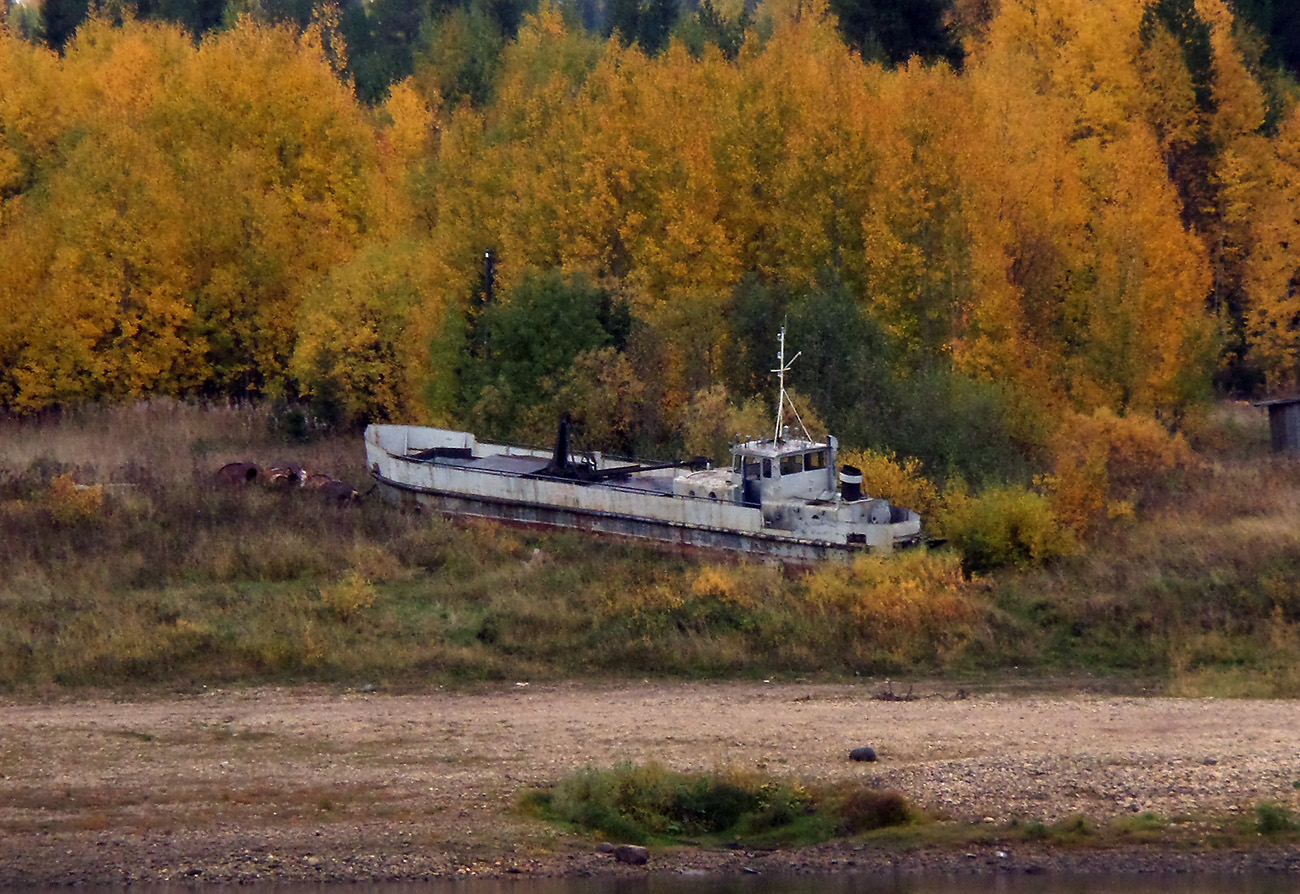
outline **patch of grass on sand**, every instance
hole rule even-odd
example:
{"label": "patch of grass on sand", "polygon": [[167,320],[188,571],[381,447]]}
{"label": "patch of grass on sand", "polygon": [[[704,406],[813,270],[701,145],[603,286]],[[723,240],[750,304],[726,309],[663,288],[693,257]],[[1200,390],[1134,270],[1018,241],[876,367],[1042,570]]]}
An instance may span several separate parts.
{"label": "patch of grass on sand", "polygon": [[1012,849],[1025,846],[1070,850],[1104,850],[1112,848],[1148,847],[1162,851],[1250,849],[1262,843],[1287,846],[1300,843],[1300,819],[1287,806],[1265,802],[1251,810],[1222,814],[1188,815],[1168,817],[1152,812],[1103,818],[1075,814],[1052,822],[1021,818],[1002,824],[964,822],[935,817],[902,825],[883,827],[860,836],[863,842],[893,850],[935,849],[947,851],[974,847]]}
{"label": "patch of grass on sand", "polygon": [[627,843],[686,842],[740,843],[746,846],[795,846],[923,821],[923,815],[896,792],[881,792],[861,784],[817,786],[735,770],[712,774],[683,774],[654,763],[644,765],[620,764],[611,769],[590,768],[568,777],[549,790],[533,790],[522,797],[525,810],[543,818]]}
{"label": "patch of grass on sand", "polygon": [[1042,843],[1053,846],[1102,848],[1120,845],[1146,844],[1163,848],[1244,848],[1263,837],[1276,844],[1300,840],[1300,825],[1293,812],[1284,806],[1271,803],[1261,803],[1252,811],[1215,815],[1167,817],[1151,812],[1100,820],[1081,815],[1074,815],[1049,824],[1035,820],[1015,820],[999,831],[996,840],[1000,843]]}

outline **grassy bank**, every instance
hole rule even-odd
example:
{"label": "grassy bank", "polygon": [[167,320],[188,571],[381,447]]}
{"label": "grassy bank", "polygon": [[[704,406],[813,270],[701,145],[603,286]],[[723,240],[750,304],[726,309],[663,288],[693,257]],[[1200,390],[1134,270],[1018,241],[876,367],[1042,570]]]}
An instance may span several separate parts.
{"label": "grassy bank", "polygon": [[162,684],[183,688],[224,681],[336,681],[419,685],[430,680],[620,674],[713,675],[975,674],[1017,667],[1021,672],[1082,672],[1151,678],[1183,693],[1300,695],[1300,464],[1269,457],[1262,429],[1220,427],[1202,439],[1203,468],[1190,472],[1142,518],[1118,522],[1077,554],[1035,571],[1001,571],[967,580],[956,555],[939,549],[792,574],[772,567],[666,554],[647,546],[401,514],[374,498],[341,508],[307,491],[219,487],[212,473],[226,462],[291,460],[365,487],[360,436],[337,436],[299,443],[286,438],[287,425],[262,408],[208,409],[158,403],[92,411],[56,420],[0,423],[0,686],[13,690],[56,686]]}

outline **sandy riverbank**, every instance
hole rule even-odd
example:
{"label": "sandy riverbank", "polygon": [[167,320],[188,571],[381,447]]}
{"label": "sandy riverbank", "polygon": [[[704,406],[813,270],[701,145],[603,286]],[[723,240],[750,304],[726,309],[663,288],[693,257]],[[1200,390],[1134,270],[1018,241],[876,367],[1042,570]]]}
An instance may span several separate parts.
{"label": "sandy riverbank", "polygon": [[[1300,701],[1232,701],[994,692],[958,697],[952,686],[917,687],[915,701],[879,701],[879,685],[724,683],[575,683],[397,695],[312,689],[233,690],[129,702],[100,699],[47,702],[0,701],[0,884],[177,880],[420,878],[463,874],[604,872],[614,868],[587,840],[558,832],[511,811],[518,791],[555,780],[580,766],[655,760],[685,771],[739,766],[819,780],[865,777],[881,788],[896,788],[927,809],[966,821],[1054,820],[1079,813],[1098,819],[1149,811],[1166,816],[1251,810],[1265,800],[1300,808]],[[1121,868],[1236,868],[1263,865],[1300,872],[1300,852],[1275,846],[1243,853],[1050,853],[1030,846],[900,854],[840,844],[790,854],[686,851],[655,856],[661,868],[804,870],[899,865],[904,867]],[[847,762],[850,747],[872,745],[882,758],[876,765]]]}

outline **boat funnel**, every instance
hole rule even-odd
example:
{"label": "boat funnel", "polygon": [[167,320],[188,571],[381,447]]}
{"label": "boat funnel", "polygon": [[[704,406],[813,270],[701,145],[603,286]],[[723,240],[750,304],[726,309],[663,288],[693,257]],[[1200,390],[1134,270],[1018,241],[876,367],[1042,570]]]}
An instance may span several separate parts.
{"label": "boat funnel", "polygon": [[572,420],[569,412],[565,412],[560,415],[556,440],[550,465],[545,470],[548,474],[561,475],[570,469],[569,449],[570,431]]}
{"label": "boat funnel", "polygon": [[860,469],[849,464],[842,467],[840,475],[842,499],[847,502],[853,502],[862,499],[862,485],[863,477]]}

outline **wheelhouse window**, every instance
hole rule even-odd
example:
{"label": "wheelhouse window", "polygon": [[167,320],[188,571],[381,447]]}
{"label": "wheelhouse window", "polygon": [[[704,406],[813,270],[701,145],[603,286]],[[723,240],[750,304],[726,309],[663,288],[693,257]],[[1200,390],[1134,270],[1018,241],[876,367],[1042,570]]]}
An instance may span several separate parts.
{"label": "wheelhouse window", "polygon": [[800,473],[803,471],[803,454],[797,454],[792,456],[781,457],[780,467],[782,476]]}
{"label": "wheelhouse window", "polygon": [[821,470],[826,468],[826,451],[815,451],[805,454],[805,468],[810,471],[817,470]]}

